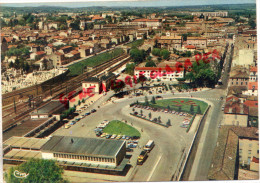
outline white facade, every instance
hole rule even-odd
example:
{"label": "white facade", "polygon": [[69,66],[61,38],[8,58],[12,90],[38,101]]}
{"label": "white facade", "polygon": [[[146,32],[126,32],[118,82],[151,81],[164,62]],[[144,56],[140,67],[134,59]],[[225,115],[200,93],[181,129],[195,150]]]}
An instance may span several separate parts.
{"label": "white facade", "polygon": [[116,158],[107,158],[91,156],[80,155],[65,153],[54,153],[42,152],[42,158],[45,159],[54,159],[60,161],[76,162],[83,163],[89,163],[98,165],[99,164],[108,165],[112,165],[116,166]]}
{"label": "white facade", "polygon": [[138,78],[142,75],[144,75],[147,79],[156,80],[158,79],[162,81],[177,81],[177,78],[183,78],[184,76],[184,72],[182,71],[174,71],[174,69],[171,70],[173,71],[167,71],[167,69],[165,68],[146,67],[145,67],[135,68],[134,75]]}

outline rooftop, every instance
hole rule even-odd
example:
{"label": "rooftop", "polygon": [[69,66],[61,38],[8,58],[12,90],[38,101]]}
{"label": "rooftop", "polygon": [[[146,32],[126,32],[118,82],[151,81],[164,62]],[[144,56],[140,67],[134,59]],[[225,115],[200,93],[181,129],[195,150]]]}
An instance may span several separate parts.
{"label": "rooftop", "polygon": [[54,136],[40,149],[44,152],[57,152],[66,153],[79,154],[97,156],[104,156],[115,157],[118,152],[125,143],[125,141],[117,140],[119,141],[101,139],[95,138],[70,137],[68,137],[70,136]]}
{"label": "rooftop", "polygon": [[89,77],[82,82],[100,82],[100,80],[98,78],[94,77]]}
{"label": "rooftop", "polygon": [[221,126],[217,142],[217,146],[215,148],[213,155],[210,169],[208,174],[208,178],[212,180],[235,180],[236,168],[236,161],[238,141],[238,137],[233,131],[229,130],[231,128],[228,126]]}
{"label": "rooftop", "polygon": [[48,140],[49,139],[44,139],[28,137],[20,137],[14,136],[10,138],[3,143],[5,145],[9,145],[13,147],[14,148],[27,148],[40,150],[40,149]]}
{"label": "rooftop", "polygon": [[58,109],[59,108],[64,107],[64,103],[63,105],[60,101],[52,101],[43,106],[37,109],[31,113],[32,115],[35,114],[45,114],[50,113],[50,112]]}

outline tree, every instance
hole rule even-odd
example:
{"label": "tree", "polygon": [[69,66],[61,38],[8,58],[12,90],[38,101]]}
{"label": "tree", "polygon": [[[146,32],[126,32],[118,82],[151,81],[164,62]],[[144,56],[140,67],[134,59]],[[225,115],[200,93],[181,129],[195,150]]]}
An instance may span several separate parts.
{"label": "tree", "polygon": [[140,63],[145,59],[146,55],[145,51],[143,50],[139,50],[139,49],[134,47],[134,49],[133,47],[130,51],[130,56],[136,64]]}
{"label": "tree", "polygon": [[156,64],[152,61],[148,61],[145,66],[146,67],[156,67]]}
{"label": "tree", "polygon": [[192,104],[190,107],[190,113],[193,114],[194,112],[194,106]]}
{"label": "tree", "polygon": [[170,110],[171,110],[170,106],[168,104],[167,109]]}
{"label": "tree", "polygon": [[14,63],[11,61],[9,64],[9,68],[13,68],[14,67]]}
{"label": "tree", "polygon": [[126,68],[125,72],[130,75],[133,75],[134,73],[135,64],[134,63],[128,64],[130,63],[126,64]]}
{"label": "tree", "polygon": [[181,112],[182,108],[180,105],[178,108],[178,112]]}
{"label": "tree", "polygon": [[159,48],[155,48],[152,50],[152,54],[155,56],[160,56],[160,49]]}
{"label": "tree", "polygon": [[[22,183],[37,182],[47,182],[58,183],[67,182],[62,176],[64,170],[53,160],[39,159],[31,159],[15,167],[11,167],[8,172],[8,173],[5,174],[5,179],[7,183],[17,183],[24,182]],[[29,174],[24,178],[18,178],[14,175],[16,170],[17,172]]]}
{"label": "tree", "polygon": [[135,108],[132,108],[132,111],[135,112]]}
{"label": "tree", "polygon": [[146,95],[145,98],[145,105],[149,105],[148,97]]}
{"label": "tree", "polygon": [[78,104],[79,107],[81,103],[81,102],[79,99]]}
{"label": "tree", "polygon": [[158,122],[161,122],[161,116],[158,117]]}
{"label": "tree", "polygon": [[253,29],[257,28],[256,27],[256,23],[255,20],[251,18],[250,20],[249,18],[248,25]]}
{"label": "tree", "polygon": [[140,74],[138,80],[139,83],[140,81],[142,88],[144,84],[144,83],[147,79],[143,74]]}
{"label": "tree", "polygon": [[155,97],[153,96],[151,100],[151,103],[154,104],[156,103]]}
{"label": "tree", "polygon": [[143,111],[141,109],[140,112],[141,116],[143,113]]}
{"label": "tree", "polygon": [[168,59],[170,55],[170,52],[168,50],[164,49],[160,51],[160,56],[164,59]]}
{"label": "tree", "polygon": [[151,112],[148,114],[149,118],[150,120],[152,116]]}
{"label": "tree", "polygon": [[171,122],[169,118],[166,124],[167,126],[171,126]]}
{"label": "tree", "polygon": [[201,114],[201,110],[200,105],[198,105],[197,110],[197,114]]}
{"label": "tree", "polygon": [[116,93],[120,92],[122,89],[123,91],[123,89],[125,86],[125,82],[121,81],[123,80],[118,80],[116,81],[112,81],[111,84],[111,89]]}

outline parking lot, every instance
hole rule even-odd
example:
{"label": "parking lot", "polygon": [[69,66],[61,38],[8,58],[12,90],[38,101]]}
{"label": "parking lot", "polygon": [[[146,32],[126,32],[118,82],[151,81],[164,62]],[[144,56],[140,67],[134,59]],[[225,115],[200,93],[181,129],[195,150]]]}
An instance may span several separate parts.
{"label": "parking lot", "polygon": [[[160,109],[154,110],[154,108],[142,106],[140,105],[136,105],[131,108],[131,113],[134,113],[147,119],[149,119],[157,123],[159,118],[161,120],[159,121],[163,124],[167,125],[167,123],[170,119],[170,122],[171,126],[177,127],[186,128],[190,121],[192,117],[193,116],[187,113],[181,112],[180,113],[173,110],[170,111],[166,109]],[[150,117],[151,115],[151,119]]]}

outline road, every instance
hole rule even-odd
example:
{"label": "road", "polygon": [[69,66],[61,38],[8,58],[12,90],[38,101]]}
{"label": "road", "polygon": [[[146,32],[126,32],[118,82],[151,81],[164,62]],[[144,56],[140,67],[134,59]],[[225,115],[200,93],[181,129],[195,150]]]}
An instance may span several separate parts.
{"label": "road", "polygon": [[[223,105],[224,101],[214,101],[212,100],[216,97],[217,98],[222,97],[225,99],[227,92],[228,83],[230,68],[232,60],[231,51],[231,45],[229,45],[229,49],[228,49],[226,61],[227,63],[224,68],[224,74],[222,75],[222,79],[223,85],[217,89],[212,90],[206,93],[204,97],[208,98],[212,97],[211,101],[215,104],[212,106],[212,110],[210,110],[202,134],[202,138],[201,138],[191,172],[189,179],[190,180],[198,181],[208,180],[207,177],[209,168],[210,168],[212,157],[217,140],[218,134],[219,125],[220,125],[223,118],[223,113],[221,110],[221,106]],[[195,97],[198,94],[194,94]],[[198,96],[201,97],[203,96]]]}
{"label": "road", "polygon": [[[130,109],[129,104],[138,100],[144,100],[144,96],[116,100],[115,104],[109,103],[103,106],[102,105],[113,93],[111,90],[108,94],[93,104],[88,110],[95,108],[97,112],[81,120],[80,124],[75,124],[69,129],[62,128],[56,131],[54,135],[84,136],[89,137],[95,137],[93,130],[98,124],[104,120],[113,120],[115,119],[120,120],[124,119],[133,124],[133,126],[139,130],[143,128],[142,136],[146,139],[153,139],[156,145],[146,163],[141,166],[134,166],[123,181],[169,181],[176,170],[179,160],[182,155],[181,152],[189,147],[193,134],[186,133],[184,129],[182,131],[174,125],[168,128],[163,127],[129,115]],[[191,172],[193,176],[194,180],[207,180],[207,175],[218,134],[218,127],[223,115],[221,108],[224,102],[221,98],[225,98],[228,78],[228,63],[225,66],[225,72],[223,78],[223,86],[217,88],[204,91],[180,93],[170,94],[172,93],[158,94],[165,98],[186,97],[190,97],[192,94],[192,98],[200,99],[207,102],[211,105],[205,125],[203,130],[198,149]],[[84,127],[80,126],[82,122],[86,125]],[[149,95],[147,99],[151,100],[151,95]],[[174,117],[170,120],[174,123]],[[132,165],[135,165],[135,162],[131,162]],[[99,109],[98,106],[102,106]]]}

